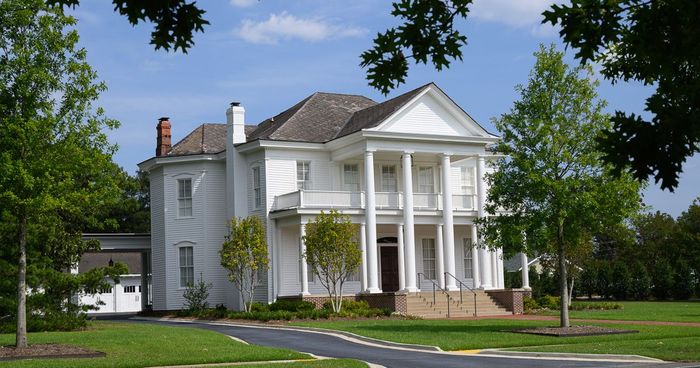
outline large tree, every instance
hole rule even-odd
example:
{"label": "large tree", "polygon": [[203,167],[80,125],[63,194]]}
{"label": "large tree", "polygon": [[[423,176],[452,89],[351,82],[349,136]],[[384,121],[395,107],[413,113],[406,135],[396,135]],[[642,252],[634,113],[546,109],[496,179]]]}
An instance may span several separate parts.
{"label": "large tree", "polygon": [[541,46],[527,84],[515,87],[521,96],[509,111],[493,121],[504,136],[494,149],[505,156],[497,162],[495,171],[487,176],[489,191],[486,210],[490,217],[480,219],[486,244],[491,247],[502,246],[510,252],[524,251],[556,255],[560,280],[561,310],[561,327],[568,327],[567,254],[592,240],[594,234],[607,225],[619,223],[639,209],[639,184],[629,176],[617,177],[611,175],[610,168],[601,162],[594,141],[609,124],[609,117],[602,112],[605,103],[596,96],[596,85],[590,67],[569,67],[563,60],[563,53],[555,50],[554,46]]}
{"label": "large tree", "polygon": [[104,117],[102,110],[93,108],[92,104],[104,88],[104,84],[96,82],[96,74],[87,62],[85,50],[78,47],[78,35],[72,27],[75,19],[64,16],[60,8],[47,8],[41,0],[5,0],[0,3],[0,136],[0,199],[4,229],[8,231],[2,246],[13,248],[7,252],[16,255],[17,274],[16,345],[21,348],[27,345],[26,322],[27,268],[35,257],[59,257],[64,261],[75,261],[76,256],[88,246],[80,240],[81,228],[101,205],[117,199],[119,191],[113,179],[114,165],[110,159],[115,147],[110,145],[103,131],[118,126],[117,122]]}

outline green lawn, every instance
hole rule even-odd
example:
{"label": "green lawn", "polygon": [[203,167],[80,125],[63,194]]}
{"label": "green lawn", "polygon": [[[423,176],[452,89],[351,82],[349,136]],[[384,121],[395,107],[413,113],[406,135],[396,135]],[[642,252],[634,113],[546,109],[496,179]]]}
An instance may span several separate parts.
{"label": "green lawn", "polygon": [[700,361],[700,328],[681,326],[657,326],[605,324],[605,326],[639,330],[639,334],[631,334],[560,338],[512,333],[507,331],[521,328],[556,325],[556,322],[485,319],[483,320],[400,320],[304,322],[297,325],[343,330],[361,335],[390,341],[438,346],[445,350],[458,350],[496,348],[517,348],[523,350],[571,352],[631,354],[648,356],[666,360],[689,361]]}
{"label": "green lawn", "polygon": [[[103,322],[93,322],[88,330],[72,332],[29,333],[29,343],[57,343],[77,345],[106,353],[107,357],[85,359],[23,360],[0,363],[0,366],[25,367],[137,367],[161,365],[279,360],[308,358],[308,356],[290,350],[248,345],[237,342],[222,334],[197,328],[173,327],[150,324]],[[0,345],[10,345],[14,343],[14,334],[0,334]],[[333,365],[322,365],[318,367],[330,367]],[[344,367],[350,365],[338,365]]]}
{"label": "green lawn", "polygon": [[[616,302],[623,305],[625,309],[617,310],[601,310],[579,311],[570,311],[570,318],[598,319],[632,320],[645,321],[662,321],[685,322],[700,322],[700,301],[694,301],[640,302],[630,301],[625,302]],[[544,314],[551,315],[559,315],[559,311],[551,311]]]}

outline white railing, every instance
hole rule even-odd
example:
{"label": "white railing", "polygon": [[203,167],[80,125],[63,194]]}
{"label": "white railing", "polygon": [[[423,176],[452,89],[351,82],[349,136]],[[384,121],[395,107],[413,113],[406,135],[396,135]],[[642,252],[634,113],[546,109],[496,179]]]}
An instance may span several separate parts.
{"label": "white railing", "polygon": [[292,192],[276,196],[274,203],[274,210],[278,210],[299,207],[301,204],[301,190]]}
{"label": "white railing", "polygon": [[414,209],[438,209],[439,197],[439,193],[414,193]]}
{"label": "white railing", "polygon": [[321,208],[363,208],[363,192],[336,191],[304,190],[303,193],[302,207]]}
{"label": "white railing", "polygon": [[475,195],[469,194],[457,194],[453,196],[453,210],[475,210]]}
{"label": "white railing", "polygon": [[401,193],[395,192],[376,192],[375,197],[376,204],[376,208],[383,209],[397,209],[401,208],[402,201],[402,197]]}

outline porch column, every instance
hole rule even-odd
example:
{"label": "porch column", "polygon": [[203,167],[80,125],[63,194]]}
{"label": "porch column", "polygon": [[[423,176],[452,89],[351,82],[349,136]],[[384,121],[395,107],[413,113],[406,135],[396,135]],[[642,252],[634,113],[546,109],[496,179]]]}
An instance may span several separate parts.
{"label": "porch column", "polygon": [[361,254],[362,258],[361,265],[361,291],[365,291],[367,288],[367,275],[368,277],[367,268],[367,243],[366,230],[365,223],[360,223],[360,232]]}
{"label": "porch column", "polygon": [[305,235],[305,225],[302,223],[300,226],[300,243],[301,277],[301,295],[310,295],[308,288],[308,268],[305,255],[306,249],[305,243],[303,238]]}
{"label": "porch column", "polygon": [[444,255],[443,229],[443,224],[438,224],[436,227],[436,276],[438,280],[438,283],[441,288],[445,288],[445,283],[447,278],[445,274],[445,269],[444,264],[445,260]]}
{"label": "porch column", "polygon": [[405,256],[405,274],[406,290],[410,292],[417,292],[416,279],[415,250],[415,238],[414,234],[415,230],[414,221],[414,203],[412,183],[412,163],[411,152],[406,152],[402,155],[403,177],[403,209]]}
{"label": "porch column", "polygon": [[525,289],[531,289],[529,283],[529,279],[528,258],[526,254],[527,253],[522,252],[521,254],[520,252],[521,263],[522,271],[521,269],[522,288]]}
{"label": "porch column", "polygon": [[499,288],[498,279],[497,266],[498,268],[497,261],[497,256],[495,251],[490,251],[489,254],[490,257],[492,277],[491,282],[492,287],[495,289]]}
{"label": "porch column", "polygon": [[398,258],[398,263],[399,285],[399,290],[404,291],[406,287],[405,276],[405,256],[404,244],[403,225],[398,223],[397,228],[397,236]]}
{"label": "porch column", "polygon": [[273,295],[272,297],[273,301],[276,301],[279,294],[282,283],[281,272],[282,265],[281,264],[281,249],[280,238],[278,234],[279,230],[276,218],[271,220],[271,221],[272,237],[271,235],[272,243],[272,248],[273,252],[272,257],[272,273],[274,282],[273,289]]}
{"label": "porch column", "polygon": [[498,248],[496,252],[497,270],[497,274],[498,284],[501,289],[505,288],[504,277],[504,276],[503,253],[502,248]]}
{"label": "porch column", "polygon": [[141,252],[141,285],[140,289],[141,295],[140,294],[141,302],[141,310],[146,311],[148,303],[148,263],[149,261],[148,256],[148,252]]}
{"label": "porch column", "polygon": [[365,152],[364,162],[365,174],[365,187],[366,203],[365,216],[367,239],[367,249],[368,279],[367,292],[373,293],[377,293],[381,292],[378,285],[378,267],[376,225],[376,204],[375,195],[373,151],[369,150]]}
{"label": "porch column", "polygon": [[[442,177],[441,184],[442,184],[443,212],[443,221],[444,225],[443,229],[444,249],[445,267],[444,271],[455,275],[455,262],[454,239],[453,204],[452,203],[451,168],[450,154],[444,153],[441,158]],[[457,290],[455,279],[451,277],[446,281],[446,288],[450,290]]]}
{"label": "porch column", "polygon": [[[481,276],[481,288],[486,289],[492,288],[492,282],[491,261],[490,252],[483,247],[481,235],[477,239],[480,247],[479,250],[479,256]],[[486,191],[484,178],[485,170],[485,158],[482,156],[478,156],[477,161],[477,203],[478,217],[481,218],[485,216],[485,209],[484,209],[486,198]]]}
{"label": "porch column", "polygon": [[473,288],[477,288],[481,287],[480,273],[479,264],[479,254],[478,250],[477,245],[478,238],[476,225],[471,225],[471,233],[472,249],[471,247],[472,255],[472,268]]}

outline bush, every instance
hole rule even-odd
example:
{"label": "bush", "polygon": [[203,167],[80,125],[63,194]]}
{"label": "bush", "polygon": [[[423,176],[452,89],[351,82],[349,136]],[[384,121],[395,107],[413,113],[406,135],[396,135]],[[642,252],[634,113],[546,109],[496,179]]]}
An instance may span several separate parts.
{"label": "bush", "polygon": [[196,315],[206,310],[208,305],[207,301],[212,284],[204,282],[202,274],[200,274],[199,281],[192,285],[188,285],[183,294],[185,301],[186,308],[192,315]]}
{"label": "bush", "polygon": [[265,312],[270,311],[269,306],[266,304],[265,304],[258,302],[252,302],[250,306],[250,311],[253,312]]}
{"label": "bush", "polygon": [[546,309],[557,310],[560,308],[560,297],[558,297],[550,295],[545,295],[537,299],[537,304],[538,304],[540,308]]}
{"label": "bush", "polygon": [[524,297],[523,300],[523,307],[525,312],[534,311],[540,309],[540,307],[536,300],[530,297]]}
{"label": "bush", "polygon": [[630,292],[631,296],[634,300],[646,300],[649,295],[649,291],[651,287],[651,281],[647,271],[643,264],[639,261],[635,261],[632,265],[630,269],[631,277]]}
{"label": "bush", "polygon": [[278,299],[277,301],[269,305],[268,307],[270,311],[279,311],[281,310],[295,312],[306,311],[310,311],[315,309],[315,304],[310,302],[297,299]]}
{"label": "bush", "polygon": [[606,302],[592,302],[594,303],[588,302],[584,303],[580,302],[574,302],[570,305],[569,309],[578,311],[583,310],[619,310],[623,309],[623,305],[618,303]]}
{"label": "bush", "polygon": [[673,286],[673,280],[674,272],[666,260],[658,260],[654,266],[651,273],[652,287],[652,295],[658,300],[663,300],[669,297],[670,290]]}
{"label": "bush", "polygon": [[673,280],[673,285],[671,289],[672,297],[676,300],[684,300],[688,299],[692,296],[694,287],[694,277],[691,269],[685,261],[681,260],[676,264]]}
{"label": "bush", "polygon": [[612,294],[616,300],[626,300],[630,292],[631,286],[631,276],[628,268],[624,262],[618,261],[613,266],[612,272],[611,287]]}

